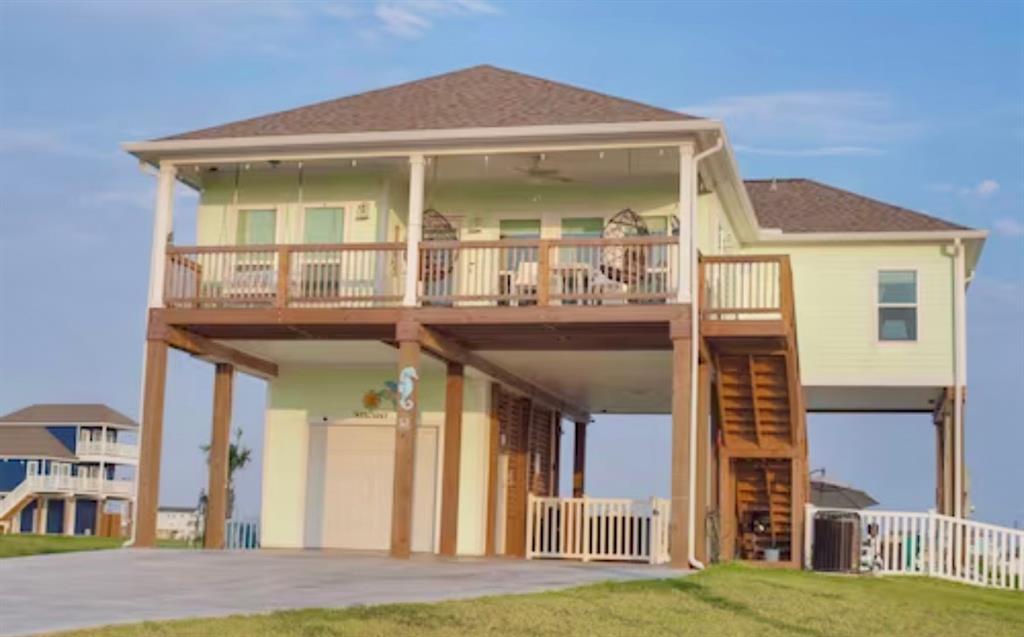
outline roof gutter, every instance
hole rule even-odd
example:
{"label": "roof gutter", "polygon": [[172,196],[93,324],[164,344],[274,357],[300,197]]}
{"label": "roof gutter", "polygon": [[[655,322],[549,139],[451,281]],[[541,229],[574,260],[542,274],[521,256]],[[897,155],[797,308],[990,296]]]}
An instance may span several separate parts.
{"label": "roof gutter", "polygon": [[762,228],[758,234],[757,243],[782,244],[808,243],[855,242],[923,242],[957,240],[986,240],[989,231],[972,229],[929,231],[864,232],[845,232],[823,233],[814,232],[800,233],[786,233],[776,229]]}
{"label": "roof gutter", "polygon": [[316,148],[344,146],[365,148],[369,147],[435,144],[455,144],[483,141],[516,141],[565,137],[577,138],[583,136],[604,137],[643,134],[689,133],[722,130],[722,124],[719,120],[695,119],[666,121],[502,127],[483,127],[471,128],[287,135],[274,135],[205,139],[174,139],[126,142],[121,145],[124,150],[138,156],[220,151],[311,149]]}

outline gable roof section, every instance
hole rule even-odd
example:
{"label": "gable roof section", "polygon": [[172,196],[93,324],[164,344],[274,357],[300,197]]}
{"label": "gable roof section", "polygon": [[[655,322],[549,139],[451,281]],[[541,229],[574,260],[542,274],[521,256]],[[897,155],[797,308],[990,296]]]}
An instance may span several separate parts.
{"label": "gable roof section", "polygon": [[407,83],[262,116],[172,136],[163,140],[189,140],[280,135],[322,134],[524,126],[665,121],[700,119],[676,111],[665,109],[487,65],[481,65]]}
{"label": "gable roof section", "polygon": [[125,415],[103,404],[35,404],[0,417],[0,426],[7,424],[30,424],[49,425],[72,424],[103,424],[118,425],[128,427],[138,427],[138,423]]}
{"label": "gable roof section", "polygon": [[777,228],[786,233],[910,232],[964,230],[968,228],[908,209],[884,203],[877,200],[808,179],[783,179],[745,180],[745,185],[760,226],[764,229]]}
{"label": "gable roof section", "polygon": [[63,444],[43,427],[0,427],[0,456],[15,458],[32,458],[75,459],[74,454]]}

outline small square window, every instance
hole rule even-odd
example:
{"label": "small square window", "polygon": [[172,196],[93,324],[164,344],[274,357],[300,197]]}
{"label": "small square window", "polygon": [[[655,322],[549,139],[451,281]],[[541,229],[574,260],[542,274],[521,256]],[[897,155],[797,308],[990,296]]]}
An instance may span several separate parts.
{"label": "small square window", "polygon": [[881,307],[879,311],[879,340],[886,341],[917,341],[917,308],[889,307]]}
{"label": "small square window", "polygon": [[878,300],[880,304],[911,304],[916,303],[916,271],[881,271],[879,275],[879,296]]}

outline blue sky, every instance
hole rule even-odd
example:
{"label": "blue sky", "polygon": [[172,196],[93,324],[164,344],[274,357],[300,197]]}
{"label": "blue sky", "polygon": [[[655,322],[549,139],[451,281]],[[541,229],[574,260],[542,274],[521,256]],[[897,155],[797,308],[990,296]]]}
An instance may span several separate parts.
{"label": "blue sky", "polygon": [[[1024,520],[1024,279],[1024,5],[1017,3],[905,3],[752,4],[738,3],[491,3],[478,0],[461,2],[367,3],[0,3],[0,412],[33,402],[100,401],[137,415],[154,180],[118,149],[118,143],[198,128],[485,62],[687,112],[725,119],[745,177],[807,176],[992,232],[969,296],[968,460],[978,518],[1005,523]],[[932,503],[934,440],[925,416],[814,416],[810,426],[812,465],[870,490],[887,507],[923,509]],[[651,456],[668,448],[667,419],[608,417],[593,426],[589,451],[591,490],[597,496],[666,494],[669,459]],[[206,479],[198,446],[208,438],[212,368],[175,354],[170,368],[162,497],[167,504],[191,503]],[[243,378],[236,392],[236,422],[261,451],[263,385]],[[259,469],[254,467],[241,477],[240,510],[255,515],[259,498]],[[178,205],[179,232],[187,234],[195,199],[183,192]]]}

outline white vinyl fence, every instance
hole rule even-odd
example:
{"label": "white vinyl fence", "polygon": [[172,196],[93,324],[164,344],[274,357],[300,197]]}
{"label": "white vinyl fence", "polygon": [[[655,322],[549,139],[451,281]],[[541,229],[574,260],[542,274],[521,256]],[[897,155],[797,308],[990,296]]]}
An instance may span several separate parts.
{"label": "white vinyl fence", "polygon": [[818,513],[837,513],[857,516],[860,523],[860,566],[862,571],[886,574],[928,576],[989,587],[1024,590],[1024,531],[934,513],[867,511],[813,507],[808,505],[805,555],[809,568],[812,553],[814,528],[813,521]]}
{"label": "white vinyl fence", "polygon": [[225,535],[225,549],[236,550],[250,550],[260,548],[259,522],[255,521],[247,521],[229,520],[226,522]]}
{"label": "white vinyl fence", "polygon": [[668,563],[668,527],[670,516],[670,501],[654,497],[647,500],[539,497],[530,495],[528,499],[527,520],[527,559],[556,558],[563,559],[646,562],[652,564]]}

